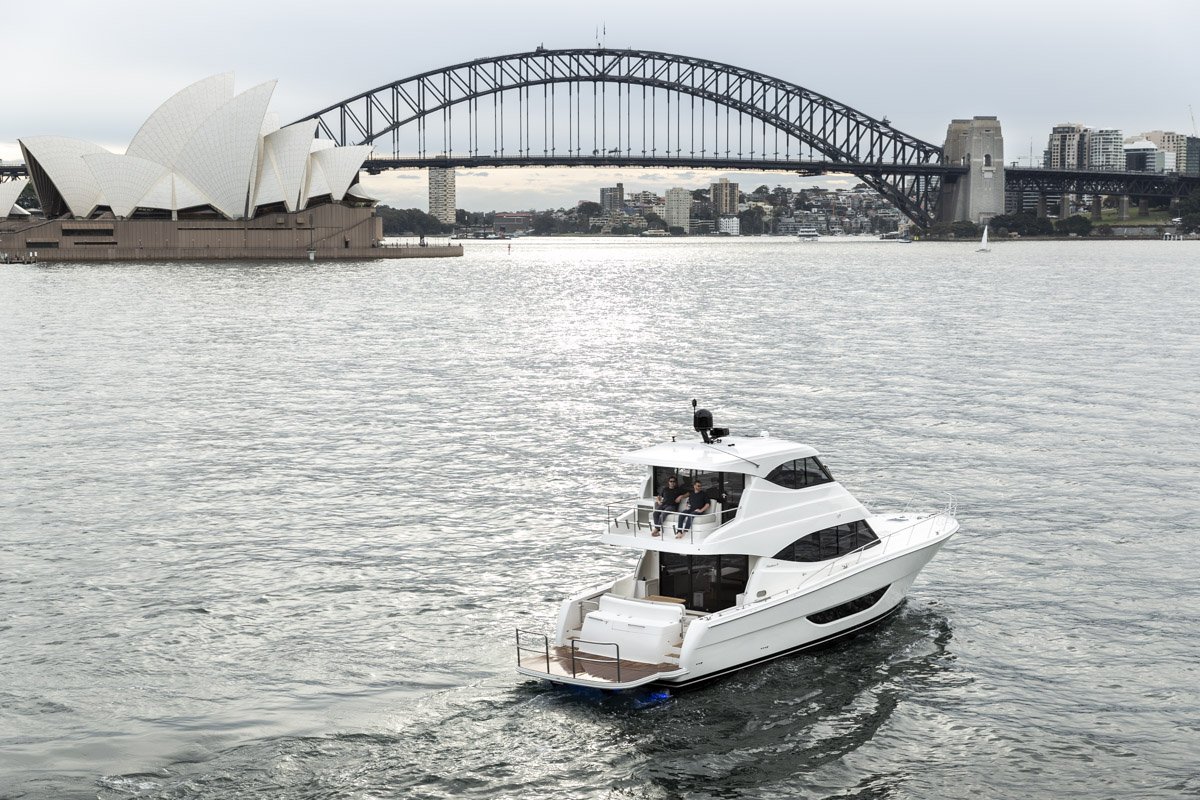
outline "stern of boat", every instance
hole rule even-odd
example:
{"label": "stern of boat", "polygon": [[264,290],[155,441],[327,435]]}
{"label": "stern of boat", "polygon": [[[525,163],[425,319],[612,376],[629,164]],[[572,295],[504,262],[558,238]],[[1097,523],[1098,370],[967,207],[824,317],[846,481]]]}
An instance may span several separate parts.
{"label": "stern of boat", "polygon": [[[687,621],[684,606],[673,599],[637,599],[602,593],[595,601],[585,601],[579,613],[579,627],[563,626],[557,641],[552,641],[549,635],[520,629],[516,631],[517,671],[527,676],[558,683],[612,690],[629,689],[667,678],[675,678],[688,673],[679,662]],[[564,603],[574,609],[579,599]],[[568,611],[567,619],[576,616]]]}

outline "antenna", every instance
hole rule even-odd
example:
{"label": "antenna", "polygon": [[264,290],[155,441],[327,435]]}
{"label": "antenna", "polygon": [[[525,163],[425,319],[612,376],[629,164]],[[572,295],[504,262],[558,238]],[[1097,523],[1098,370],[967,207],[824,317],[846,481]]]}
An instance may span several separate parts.
{"label": "antenna", "polygon": [[1193,130],[1193,136],[1197,136],[1197,129],[1196,122],[1193,109],[1189,103],[1189,112],[1191,119]]}

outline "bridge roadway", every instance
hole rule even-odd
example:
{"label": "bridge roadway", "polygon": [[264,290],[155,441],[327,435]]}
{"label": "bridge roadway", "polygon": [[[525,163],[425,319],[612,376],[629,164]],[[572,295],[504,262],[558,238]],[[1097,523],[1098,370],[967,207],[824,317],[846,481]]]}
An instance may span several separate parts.
{"label": "bridge roadway", "polygon": [[566,167],[699,168],[746,171],[786,172],[809,176],[829,174],[914,175],[953,177],[967,173],[969,167],[931,163],[900,164],[890,163],[847,163],[825,160],[719,158],[700,156],[642,156],[611,153],[588,155],[517,155],[513,154],[409,157],[405,158],[369,158],[363,165],[363,170],[371,174],[378,174],[386,170],[419,168],[542,167],[562,166]]}
{"label": "bridge roadway", "polygon": [[1005,192],[1036,192],[1043,194],[1092,195],[1164,198],[1177,199],[1185,197],[1200,189],[1200,176],[1190,176],[1177,173],[1156,173],[1121,171],[1068,170],[1032,167],[1006,167],[1005,172]]}
{"label": "bridge roadway", "polygon": [[[806,176],[833,174],[891,174],[939,176],[952,181],[968,171],[968,167],[939,164],[912,164],[876,163],[848,164],[827,160],[729,159],[714,160],[710,157],[680,156],[636,156],[610,153],[587,156],[565,155],[495,155],[433,156],[402,158],[369,158],[363,165],[363,171],[373,175],[392,169],[508,167],[552,167],[702,168],[770,172],[785,172]],[[1200,190],[1200,177],[1169,173],[1049,169],[1036,167],[1005,167],[1005,188],[1007,192],[1051,194],[1092,195],[1180,199]],[[0,162],[0,180],[16,179],[28,175],[24,163]]]}

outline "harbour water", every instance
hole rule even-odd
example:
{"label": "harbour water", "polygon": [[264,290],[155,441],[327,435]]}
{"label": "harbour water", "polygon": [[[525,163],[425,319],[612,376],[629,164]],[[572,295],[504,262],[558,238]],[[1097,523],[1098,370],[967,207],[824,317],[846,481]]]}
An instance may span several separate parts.
{"label": "harbour water", "polygon": [[[1196,637],[1200,445],[1200,255],[1190,242],[1000,242],[984,255],[975,245],[761,239],[680,241],[561,239],[469,244],[460,260],[358,263],[2,266],[0,285],[0,798],[519,798],[773,798],[1200,797],[1200,650]],[[693,396],[733,430],[808,441],[852,492],[885,503],[958,501],[963,529],[919,577],[902,612],[877,630],[831,649],[770,664],[652,706],[550,690],[513,673],[513,628],[548,629],[560,596],[627,568],[633,555],[597,544],[604,503],[628,496],[637,473],[615,456],[688,429]]]}

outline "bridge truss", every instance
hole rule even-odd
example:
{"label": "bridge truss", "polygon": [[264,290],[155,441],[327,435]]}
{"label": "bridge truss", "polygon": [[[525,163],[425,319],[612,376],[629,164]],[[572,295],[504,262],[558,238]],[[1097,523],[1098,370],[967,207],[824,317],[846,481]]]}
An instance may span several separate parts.
{"label": "bridge truss", "polygon": [[1045,194],[1104,195],[1180,199],[1200,190],[1200,177],[1168,173],[1072,170],[1009,167],[1005,172],[1006,190],[1010,192],[1035,192]]}
{"label": "bridge truss", "polygon": [[340,145],[374,143],[377,158],[365,165],[371,170],[435,166],[623,166],[774,170],[813,174],[832,172],[853,174],[888,198],[907,216],[924,227],[934,221],[943,183],[966,170],[941,163],[943,150],[823,95],[761,73],[711,61],[650,51],[597,49],[539,50],[531,52],[481,59],[412,76],[363,93],[306,117],[318,121],[318,134]]}

